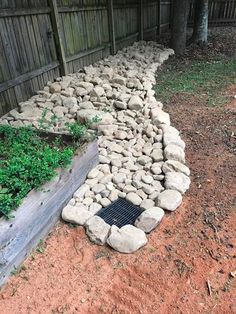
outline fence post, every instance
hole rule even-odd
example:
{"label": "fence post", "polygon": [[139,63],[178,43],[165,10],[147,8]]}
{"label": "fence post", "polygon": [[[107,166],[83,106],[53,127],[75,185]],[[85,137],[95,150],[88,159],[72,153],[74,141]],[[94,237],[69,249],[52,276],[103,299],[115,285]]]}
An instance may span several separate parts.
{"label": "fence post", "polygon": [[142,40],[144,39],[144,11],[143,0],[139,0],[139,20],[138,18],[139,24],[139,39]]}
{"label": "fence post", "polygon": [[63,77],[63,75],[67,75],[68,73],[65,55],[64,49],[61,38],[60,34],[59,17],[57,4],[56,0],[49,0],[49,2],[51,10],[51,16],[52,26],[54,34],[56,48],[57,54],[59,60],[60,66],[60,73]]}
{"label": "fence post", "polygon": [[162,35],[161,34],[161,0],[158,0],[158,23],[157,28],[158,36]]}
{"label": "fence post", "polygon": [[111,46],[111,53],[113,56],[116,52],[116,47],[115,32],[114,19],[114,15],[113,0],[108,0],[108,4],[107,2],[108,8],[107,12],[108,14],[108,19],[109,35]]}

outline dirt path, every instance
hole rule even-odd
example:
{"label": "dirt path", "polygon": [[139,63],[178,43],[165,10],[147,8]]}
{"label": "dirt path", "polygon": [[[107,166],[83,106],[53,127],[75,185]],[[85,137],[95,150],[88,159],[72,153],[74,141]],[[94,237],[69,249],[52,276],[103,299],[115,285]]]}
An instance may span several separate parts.
{"label": "dirt path", "polygon": [[23,313],[95,313],[142,313],[146,314],[155,313],[236,313],[236,279],[229,274],[236,269],[236,212],[235,208],[236,174],[236,159],[233,153],[233,145],[236,115],[235,104],[230,104],[224,108],[208,108],[194,99],[186,101],[180,94],[164,109],[171,114],[172,124],[182,131],[182,135],[187,145],[187,159],[191,172],[192,183],[190,190],[185,196],[181,207],[176,212],[166,216],[160,226],[149,237],[149,245],[132,255],[121,255],[107,248],[99,247],[90,243],[81,227],[72,228],[62,223],[58,224],[46,241],[46,246],[27,260],[21,271],[13,277],[0,293],[0,314]]}

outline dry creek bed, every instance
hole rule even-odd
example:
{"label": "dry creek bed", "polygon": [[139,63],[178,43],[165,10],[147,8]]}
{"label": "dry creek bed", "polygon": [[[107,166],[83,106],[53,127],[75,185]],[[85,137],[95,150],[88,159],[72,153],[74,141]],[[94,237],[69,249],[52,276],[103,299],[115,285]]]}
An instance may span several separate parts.
{"label": "dry creek bed", "polygon": [[[92,241],[100,245],[107,244],[117,251],[124,253],[134,252],[147,243],[146,234],[151,232],[161,221],[166,211],[175,211],[180,205],[182,201],[182,195],[188,190],[190,183],[190,170],[185,164],[185,143],[181,138],[178,130],[171,126],[169,114],[163,111],[163,104],[156,100],[153,88],[157,68],[174,53],[172,49],[167,49],[153,42],[139,42],[93,65],[84,68],[78,72],[58,79],[54,83],[49,82],[44,89],[27,101],[20,104],[19,110],[14,109],[7,115],[2,118],[0,122],[14,126],[32,125],[39,129],[39,121],[46,109],[45,121],[50,122],[54,114],[58,119],[51,127],[52,132],[65,132],[65,123],[78,120],[86,122],[94,118],[98,120],[92,127],[98,129],[99,164],[89,173],[85,182],[74,194],[72,198],[62,212],[62,218],[68,222],[85,226],[87,234]],[[133,225],[126,225],[120,228],[114,225],[110,226],[103,219],[96,215],[100,209],[109,205],[119,198],[124,198],[135,205],[140,206],[143,211]]]}

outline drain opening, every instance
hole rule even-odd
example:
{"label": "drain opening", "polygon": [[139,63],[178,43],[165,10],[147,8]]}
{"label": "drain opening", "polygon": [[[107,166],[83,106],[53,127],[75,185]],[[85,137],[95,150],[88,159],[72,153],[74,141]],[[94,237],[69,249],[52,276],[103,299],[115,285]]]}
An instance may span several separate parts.
{"label": "drain opening", "polygon": [[104,208],[101,209],[96,215],[102,218],[107,224],[111,225],[115,225],[120,228],[125,225],[129,224],[134,225],[135,220],[139,217],[142,212],[141,208],[122,198],[120,198],[108,206]]}

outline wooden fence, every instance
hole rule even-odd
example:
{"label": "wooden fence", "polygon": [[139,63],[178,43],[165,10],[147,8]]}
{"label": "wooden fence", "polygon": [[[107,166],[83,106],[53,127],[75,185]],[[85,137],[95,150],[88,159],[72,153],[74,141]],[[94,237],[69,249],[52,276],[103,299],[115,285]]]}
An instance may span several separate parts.
{"label": "wooden fence", "polygon": [[92,63],[140,39],[152,39],[156,37],[161,28],[160,13],[160,1],[145,0],[45,0],[1,0],[0,7],[0,116],[16,107],[18,103],[27,99],[44,86],[48,81],[52,81],[58,76],[73,72],[84,66]]}
{"label": "wooden fence", "polygon": [[[209,21],[209,26],[217,26],[232,25],[236,25],[236,0],[209,0],[209,17],[208,15]],[[190,10],[190,24],[194,23],[193,22],[193,16],[194,14],[193,5],[192,3]]]}
{"label": "wooden fence", "polygon": [[[48,81],[52,81],[57,77],[64,74],[74,72],[83,66],[88,65],[140,39],[148,40],[154,39],[162,32],[169,29],[171,18],[171,0],[36,0],[0,0],[0,116],[12,109],[17,107],[18,103],[27,99],[45,86]],[[210,7],[210,20],[235,19],[236,0],[214,0]]]}

